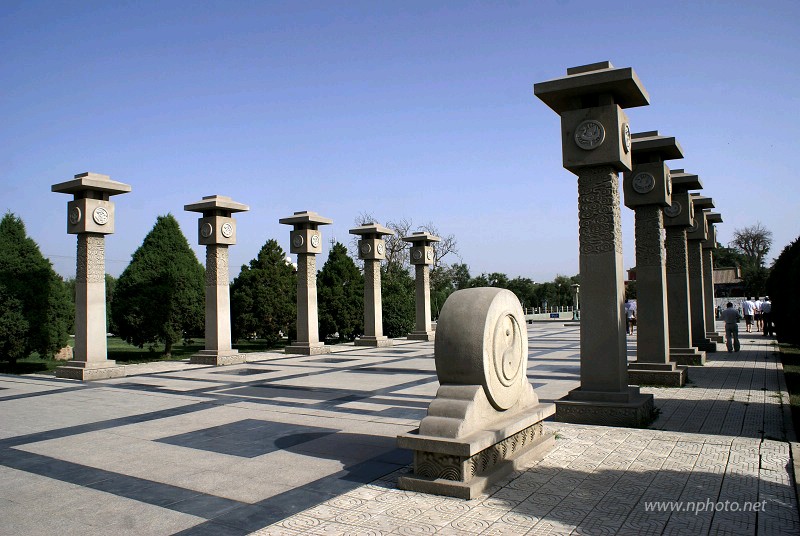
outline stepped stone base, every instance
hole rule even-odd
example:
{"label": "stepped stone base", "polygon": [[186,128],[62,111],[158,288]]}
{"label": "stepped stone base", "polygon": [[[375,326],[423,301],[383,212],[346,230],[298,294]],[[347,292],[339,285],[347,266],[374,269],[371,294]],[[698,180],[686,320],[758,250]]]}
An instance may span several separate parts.
{"label": "stepped stone base", "polygon": [[628,391],[616,393],[593,391],[585,391],[580,388],[572,390],[567,396],[555,401],[556,406],[555,421],[562,422],[610,426],[637,427],[645,427],[655,418],[653,396],[648,394],[641,394],[638,387],[630,386]]}
{"label": "stepped stone base", "polygon": [[704,351],[700,351],[696,348],[670,348],[670,361],[676,363],[677,365],[692,366],[704,366],[706,359],[706,354]]}
{"label": "stepped stone base", "polygon": [[628,364],[628,373],[629,383],[636,385],[649,385],[667,387],[683,387],[688,379],[688,368],[684,366],[676,366],[675,363],[661,364],[654,364],[636,362]]}
{"label": "stepped stone base", "polygon": [[708,353],[714,353],[717,351],[716,346],[716,342],[704,337],[703,339],[699,340],[695,346],[698,350],[707,352]]}
{"label": "stepped stone base", "polygon": [[506,422],[498,428],[478,431],[463,438],[451,439],[429,436],[420,436],[417,430],[398,436],[398,447],[414,450],[414,474],[400,477],[397,484],[400,489],[466,499],[475,498],[495,482],[525,465],[543,458],[555,444],[554,434],[544,433],[542,421],[552,410],[552,405],[540,404],[516,418],[512,423]]}
{"label": "stepped stone base", "polygon": [[190,357],[190,364],[197,364],[217,366],[221,366],[245,363],[246,359],[244,355],[239,354],[237,350],[222,351],[210,350],[202,350]]}
{"label": "stepped stone base", "polygon": [[386,337],[373,337],[365,336],[358,339],[354,341],[355,346],[376,347],[382,348],[387,347],[393,347],[393,340]]}
{"label": "stepped stone base", "polygon": [[408,334],[407,339],[410,340],[431,341],[435,341],[435,331],[423,331],[419,332],[412,332]]}
{"label": "stepped stone base", "polygon": [[107,360],[96,362],[74,361],[68,361],[64,366],[56,368],[56,377],[61,378],[89,381],[123,377],[126,376],[125,366],[118,366],[114,360]]}
{"label": "stepped stone base", "polygon": [[718,333],[716,332],[707,332],[705,337],[714,342],[719,344],[724,343],[724,337]]}
{"label": "stepped stone base", "polygon": [[296,342],[295,344],[285,347],[285,353],[288,354],[314,355],[318,355],[331,353],[331,348],[323,343],[308,343]]}

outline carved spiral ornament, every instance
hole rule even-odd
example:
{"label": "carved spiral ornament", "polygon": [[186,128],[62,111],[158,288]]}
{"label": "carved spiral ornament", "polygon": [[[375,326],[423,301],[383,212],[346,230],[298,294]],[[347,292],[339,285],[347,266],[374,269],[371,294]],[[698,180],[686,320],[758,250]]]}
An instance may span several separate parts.
{"label": "carved spiral ornament", "polygon": [[222,236],[226,238],[230,238],[233,234],[233,227],[231,223],[224,223],[221,228],[221,232]]}
{"label": "carved spiral ornament", "polygon": [[320,235],[318,234],[313,234],[310,239],[311,246],[315,248],[319,247],[320,243]]}
{"label": "carved spiral ornament", "polygon": [[301,247],[304,243],[304,239],[302,235],[298,234],[296,234],[293,238],[292,242],[294,247]]}
{"label": "carved spiral ornament", "polygon": [[655,186],[655,178],[651,173],[641,172],[636,174],[633,178],[632,182],[632,186],[635,192],[641,194],[645,194],[653,190]]}
{"label": "carved spiral ornament", "polygon": [[372,250],[372,246],[368,243],[363,243],[365,244],[362,244],[360,249],[362,254],[365,255],[369,254]]}
{"label": "carved spiral ornament", "polygon": [[674,218],[681,214],[682,210],[682,206],[681,206],[680,202],[676,201],[677,200],[672,200],[672,205],[663,209],[664,213],[667,217]]}
{"label": "carved spiral ornament", "polygon": [[99,225],[103,225],[107,224],[110,218],[110,215],[107,209],[103,207],[97,207],[93,212],[93,220]]}
{"label": "carved spiral ornament", "polygon": [[69,222],[74,225],[81,221],[82,216],[82,212],[80,208],[76,206],[73,206],[69,213]]}
{"label": "carved spiral ornament", "polygon": [[385,247],[383,243],[379,243],[377,246],[377,252],[379,255],[383,255],[385,252]]}

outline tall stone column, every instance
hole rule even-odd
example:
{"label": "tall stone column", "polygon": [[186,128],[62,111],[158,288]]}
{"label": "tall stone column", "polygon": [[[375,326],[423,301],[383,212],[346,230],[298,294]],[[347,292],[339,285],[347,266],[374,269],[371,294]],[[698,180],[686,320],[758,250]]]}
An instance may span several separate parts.
{"label": "tall stone column", "polygon": [[686,233],[693,223],[693,215],[694,211],[689,190],[702,188],[699,178],[695,175],[684,173],[682,169],[671,171],[672,187],[672,205],[664,209],[664,223],[666,230],[666,266],[669,324],[670,359],[679,365],[703,365],[705,361],[705,352],[694,347],[692,343],[691,308],[689,297],[689,284],[688,259]]}
{"label": "tall stone column", "polygon": [[706,324],[706,337],[717,343],[724,343],[723,336],[716,331],[715,326],[715,301],[713,275],[713,252],[717,245],[717,238],[715,224],[723,222],[720,213],[706,212],[706,220],[708,224],[708,237],[703,243],[703,269]]}
{"label": "tall stone column", "polygon": [[423,232],[416,232],[411,235],[402,239],[412,244],[410,254],[412,263],[415,267],[415,297],[416,311],[415,330],[407,335],[407,339],[430,341],[435,340],[435,331],[431,329],[430,275],[430,266],[433,262],[434,256],[432,243],[440,241],[439,237]]}
{"label": "tall stone column", "polygon": [[249,210],[248,206],[234,201],[228,196],[215,195],[203,197],[201,201],[184,206],[184,210],[203,213],[198,222],[198,241],[200,245],[206,245],[205,318],[205,349],[190,357],[190,363],[216,366],[243,363],[247,359],[232,348],[231,333],[229,262],[228,247],[236,243],[236,222],[231,214]]}
{"label": "tall stone column", "polygon": [[580,289],[580,285],[576,283],[571,285],[574,295],[574,299],[573,320],[580,320],[580,303],[579,299]]}
{"label": "tall stone column", "polygon": [[67,233],[78,235],[77,248],[75,325],[75,344],[72,360],[65,365],[56,369],[56,377],[83,380],[95,380],[125,376],[125,369],[107,358],[107,337],[105,283],[105,250],[104,235],[114,233],[115,205],[109,200],[110,196],[130,192],[132,187],[123,183],[110,180],[109,176],[89,172],[75,175],[73,180],[53,185],[52,192],[72,194],[74,199],[68,203]]}
{"label": "tall stone column", "polygon": [[393,344],[392,340],[383,335],[382,314],[381,274],[380,270],[381,260],[385,260],[385,241],[380,237],[395,234],[389,229],[373,222],[350,230],[349,233],[363,237],[358,242],[358,257],[364,261],[364,335],[355,341],[356,346],[389,347]]}
{"label": "tall stone column", "polygon": [[682,150],[674,137],[661,136],[656,131],[634,134],[632,144],[633,171],[625,173],[624,182],[625,205],[635,210],[636,265],[637,279],[637,360],[628,366],[630,383],[679,387],[685,384],[687,377],[687,367],[678,367],[669,359],[669,351],[663,215],[662,208],[671,202],[671,183],[669,170],[664,161],[683,157]]}
{"label": "tall stone column", "polygon": [[628,385],[624,307],[624,294],[618,172],[631,170],[631,140],[628,120],[622,108],[648,105],[650,99],[632,68],[616,69],[608,61],[569,69],[566,77],[535,84],[534,94],[561,116],[563,166],[578,176],[580,272],[583,298],[581,321],[581,386],[556,402],[556,421],[621,426],[642,426],[653,417],[653,398]]}
{"label": "tall stone column", "polygon": [[293,216],[278,220],[282,224],[293,225],[293,229],[290,234],[290,253],[297,253],[297,340],[285,348],[285,353],[293,353],[311,355],[330,353],[330,348],[319,341],[319,330],[317,300],[317,278],[316,255],[322,252],[322,236],[317,227],[333,223],[331,219],[325,218],[312,211],[295,212]]}
{"label": "tall stone column", "polygon": [[713,208],[714,204],[711,198],[693,194],[694,220],[693,226],[687,233],[687,243],[690,293],[692,332],[692,345],[703,351],[710,352],[716,352],[716,343],[710,340],[706,335],[706,308],[705,283],[703,265],[703,243],[708,239],[708,227],[705,217],[704,208]]}

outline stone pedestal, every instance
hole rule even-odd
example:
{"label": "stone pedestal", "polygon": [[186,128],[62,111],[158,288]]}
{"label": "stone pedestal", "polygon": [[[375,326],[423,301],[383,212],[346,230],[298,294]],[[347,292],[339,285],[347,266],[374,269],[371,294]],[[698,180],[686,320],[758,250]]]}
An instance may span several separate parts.
{"label": "stone pedestal", "polygon": [[716,343],[724,343],[724,337],[715,330],[715,302],[713,276],[713,251],[717,248],[716,229],[714,224],[723,222],[720,213],[706,212],[706,220],[708,224],[708,237],[703,243],[703,267],[706,333],[707,338]]}
{"label": "stone pedestal", "polygon": [[687,381],[687,369],[670,361],[668,334],[663,214],[661,209],[671,203],[671,186],[669,170],[663,161],[682,157],[682,151],[675,138],[661,136],[656,132],[635,133],[632,137],[633,170],[624,175],[625,205],[635,210],[635,223],[638,315],[637,313],[637,360],[628,365],[629,382],[635,384],[682,387]]}
{"label": "stone pedestal", "polygon": [[710,353],[716,352],[716,343],[706,336],[706,298],[704,288],[705,284],[703,268],[703,244],[707,238],[707,224],[703,207],[709,205],[713,208],[713,203],[710,198],[693,195],[694,221],[692,228],[687,233],[687,249],[689,276],[692,331],[692,345],[700,350]]}
{"label": "stone pedestal", "polygon": [[204,197],[201,201],[184,206],[184,210],[203,213],[203,217],[198,220],[198,240],[200,245],[206,245],[205,318],[205,349],[191,356],[189,363],[220,366],[247,362],[245,357],[232,348],[231,333],[229,262],[228,247],[236,243],[236,222],[231,214],[249,210],[248,206],[233,201],[230,197],[218,195]]}
{"label": "stone pedestal", "polygon": [[412,263],[415,267],[415,303],[416,307],[415,330],[407,335],[407,339],[414,340],[431,341],[435,339],[435,331],[431,329],[430,275],[430,266],[434,260],[433,243],[440,241],[439,237],[423,232],[416,232],[402,240],[412,243],[410,254]]}
{"label": "stone pedestal", "polygon": [[448,298],[441,311],[435,344],[436,369],[440,387],[418,429],[398,436],[398,447],[414,450],[414,471],[412,476],[402,476],[397,483],[401,489],[468,499],[476,498],[490,485],[523,465],[542,458],[554,445],[553,435],[544,433],[542,421],[554,413],[552,404],[540,404],[526,375],[528,348],[526,325],[520,302],[509,290],[493,288],[474,288],[455,292]]}
{"label": "stone pedestal", "polygon": [[567,69],[567,77],[536,84],[534,94],[561,116],[563,165],[578,176],[580,264],[581,288],[583,295],[581,326],[581,386],[556,402],[556,421],[623,426],[643,426],[653,418],[653,398],[628,385],[624,307],[624,296],[618,172],[631,170],[631,140],[627,117],[621,108],[648,105],[649,99],[632,68],[616,69],[608,62]]}
{"label": "stone pedestal", "polygon": [[330,353],[330,348],[319,341],[319,330],[317,300],[317,278],[316,255],[322,252],[322,237],[318,227],[322,225],[332,224],[333,220],[320,216],[312,211],[297,212],[291,217],[280,219],[280,223],[295,226],[290,235],[290,253],[297,253],[297,340],[285,348],[286,353],[313,355]]}
{"label": "stone pedestal", "polygon": [[689,282],[686,231],[693,224],[693,207],[691,198],[688,192],[689,188],[701,188],[702,185],[696,175],[687,174],[680,170],[674,170],[671,174],[673,189],[671,206],[664,209],[664,223],[666,230],[666,267],[669,325],[670,360],[679,365],[703,365],[705,361],[705,352],[694,347],[692,343],[691,308],[689,297]]}
{"label": "stone pedestal", "polygon": [[358,242],[358,257],[364,261],[364,335],[355,341],[355,346],[384,347],[390,347],[394,342],[383,335],[382,316],[381,273],[380,269],[381,261],[385,259],[385,241],[380,237],[395,234],[391,230],[373,222],[373,223],[349,230],[350,234],[358,235],[362,237]]}
{"label": "stone pedestal", "polygon": [[115,206],[108,197],[132,191],[130,185],[110,180],[109,176],[92,173],[82,173],[75,176],[73,180],[53,185],[52,192],[73,194],[74,198],[68,205],[67,233],[78,234],[76,280],[75,332],[75,345],[72,360],[56,370],[56,377],[88,381],[125,376],[125,369],[107,358],[107,338],[105,284],[105,250],[104,235],[114,233]]}

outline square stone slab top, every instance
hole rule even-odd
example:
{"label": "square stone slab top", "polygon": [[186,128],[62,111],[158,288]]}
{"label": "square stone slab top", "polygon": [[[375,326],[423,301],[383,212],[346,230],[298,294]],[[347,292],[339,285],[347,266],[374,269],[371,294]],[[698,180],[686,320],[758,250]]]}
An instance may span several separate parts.
{"label": "square stone slab top", "polygon": [[631,144],[632,158],[634,165],[642,163],[663,161],[667,160],[680,159],[684,157],[682,149],[675,137],[662,136],[656,131],[635,133],[631,135],[632,140]]}
{"label": "square stone slab top", "polygon": [[249,206],[233,201],[230,197],[221,195],[214,195],[210,196],[204,196],[201,201],[183,206],[185,211],[202,212],[217,210],[222,210],[231,213],[249,211]]}
{"label": "square stone slab top", "polygon": [[623,108],[644,106],[649,104],[649,95],[642,85],[638,77],[632,68],[615,68],[609,61],[596,63],[567,69],[568,76],[534,84],[534,94],[557,113],[593,106],[584,106],[581,101],[583,97],[590,97],[602,94],[611,94],[615,103]]}
{"label": "square stone slab top", "polygon": [[280,219],[278,223],[290,225],[308,223],[322,225],[332,224],[334,220],[320,216],[320,215],[315,212],[309,211],[300,211],[294,213],[294,215],[289,217]]}
{"label": "square stone slab top", "polygon": [[710,209],[715,208],[712,197],[703,196],[694,192],[692,195],[693,206],[697,209]]}
{"label": "square stone slab top", "polygon": [[131,192],[132,189],[130,185],[120,182],[111,180],[109,176],[90,172],[86,172],[75,175],[73,180],[68,181],[52,185],[51,191],[58,193],[74,194],[85,191],[100,191],[112,195],[116,195]]}
{"label": "square stone slab top", "polygon": [[699,190],[703,188],[702,183],[699,178],[698,175],[694,174],[685,173],[683,169],[675,169],[670,172],[673,190],[675,193],[686,192],[690,190]]}
{"label": "square stone slab top", "polygon": [[723,221],[722,217],[720,213],[712,212],[708,211],[706,215],[706,219],[709,224],[722,223]]}
{"label": "square stone slab top", "polygon": [[365,236],[375,235],[379,237],[385,235],[394,235],[395,233],[390,229],[374,222],[361,226],[349,230],[350,234]]}
{"label": "square stone slab top", "polygon": [[410,235],[401,239],[406,242],[415,243],[438,242],[441,240],[440,237],[433,235],[423,231],[415,232]]}

